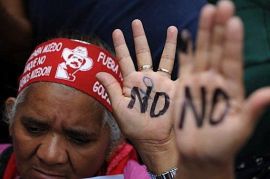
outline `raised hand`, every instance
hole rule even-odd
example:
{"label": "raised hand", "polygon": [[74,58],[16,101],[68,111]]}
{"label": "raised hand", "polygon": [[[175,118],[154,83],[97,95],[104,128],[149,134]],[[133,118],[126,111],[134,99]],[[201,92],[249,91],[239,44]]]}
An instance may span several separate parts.
{"label": "raised hand", "polygon": [[158,71],[154,72],[152,68],[152,58],[142,24],[139,20],[133,20],[132,25],[137,61],[138,71],[136,71],[128,50],[123,34],[120,30],[113,31],[113,38],[116,54],[118,58],[123,78],[123,88],[111,75],[104,73],[99,73],[97,77],[105,87],[109,95],[112,105],[114,114],[122,132],[135,146],[144,161],[150,170],[156,173],[160,173],[171,168],[176,166],[177,160],[177,154],[173,129],[173,122],[172,113],[173,99],[175,91],[176,82],[171,80],[171,72],[173,67],[176,49],[177,29],[174,27],[169,27],[167,33],[167,39],[160,62]]}
{"label": "raised hand", "polygon": [[202,10],[196,46],[196,50],[193,52],[187,33],[182,34],[183,43],[187,46],[180,54],[180,79],[178,83],[176,95],[176,100],[174,108],[175,128],[177,139],[177,144],[181,158],[182,172],[179,172],[179,178],[233,178],[233,163],[236,153],[247,140],[254,128],[258,116],[267,103],[270,103],[270,89],[263,89],[256,92],[247,100],[244,99],[243,72],[242,47],[243,49],[243,28],[241,20],[237,17],[233,17],[234,11],[234,5],[229,1],[220,1],[216,7],[208,5]]}

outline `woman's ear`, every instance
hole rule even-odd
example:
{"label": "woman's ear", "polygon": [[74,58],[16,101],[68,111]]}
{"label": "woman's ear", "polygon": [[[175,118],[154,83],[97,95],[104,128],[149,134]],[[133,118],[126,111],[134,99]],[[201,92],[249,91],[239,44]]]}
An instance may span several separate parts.
{"label": "woman's ear", "polygon": [[12,114],[14,105],[15,105],[16,98],[12,97],[10,97],[6,99],[5,104],[5,109],[6,115],[9,125],[9,135],[12,136],[12,124],[11,120],[14,120],[10,118],[13,117]]}

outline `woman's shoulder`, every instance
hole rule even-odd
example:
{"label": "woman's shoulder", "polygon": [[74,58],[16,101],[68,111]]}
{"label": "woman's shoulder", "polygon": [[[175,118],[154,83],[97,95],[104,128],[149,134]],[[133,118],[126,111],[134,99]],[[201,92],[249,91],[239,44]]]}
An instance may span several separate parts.
{"label": "woman's shoulder", "polygon": [[11,146],[11,144],[0,144],[0,157],[1,155],[7,148]]}
{"label": "woman's shoulder", "polygon": [[[11,157],[13,153],[13,148],[11,144],[0,144],[0,178],[3,178],[7,168],[8,168],[8,165],[10,162]],[[14,163],[16,162],[14,161],[13,161]]]}

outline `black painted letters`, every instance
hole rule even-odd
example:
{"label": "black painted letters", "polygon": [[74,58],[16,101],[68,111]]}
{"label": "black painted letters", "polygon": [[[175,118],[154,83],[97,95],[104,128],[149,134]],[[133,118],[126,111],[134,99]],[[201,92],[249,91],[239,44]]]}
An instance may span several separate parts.
{"label": "black painted letters", "polygon": [[[206,100],[207,92],[205,87],[201,87],[200,91],[201,103],[201,107],[200,111],[196,110],[192,96],[190,87],[185,87],[185,92],[184,90],[185,98],[182,107],[181,111],[180,118],[179,128],[182,129],[184,126],[185,118],[187,109],[191,109],[191,111],[195,119],[197,127],[199,128],[203,127],[204,121],[206,117],[207,102]],[[216,125],[222,122],[224,119],[229,110],[230,105],[229,102],[229,97],[222,89],[218,88],[214,90],[214,93],[212,97],[212,102],[209,117],[209,124],[212,125]],[[224,110],[218,118],[214,119],[213,115],[216,108],[216,106],[219,102],[219,99],[221,99],[225,102],[225,106]]]}
{"label": "black painted letters", "polygon": [[[141,113],[145,113],[147,111],[148,107],[148,102],[150,98],[150,95],[153,89],[153,85],[154,85],[151,79],[147,77],[144,77],[143,80],[144,83],[147,88],[146,92],[141,89],[137,87],[133,87],[131,91],[131,99],[128,105],[128,108],[131,109],[134,107],[136,100],[136,98],[138,98],[140,106],[140,111]],[[150,113],[150,117],[154,118],[162,115],[165,114],[169,107],[170,103],[170,97],[164,92],[156,92],[151,106]],[[163,108],[156,112],[156,109],[158,102],[163,95],[165,103],[164,104]],[[141,98],[141,93],[144,96],[142,97]]]}

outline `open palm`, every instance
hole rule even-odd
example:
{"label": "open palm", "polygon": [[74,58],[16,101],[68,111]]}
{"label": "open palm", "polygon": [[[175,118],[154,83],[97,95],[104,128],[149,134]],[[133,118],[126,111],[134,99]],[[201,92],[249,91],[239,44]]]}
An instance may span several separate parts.
{"label": "open palm", "polygon": [[187,42],[189,47],[186,53],[180,53],[181,62],[180,66],[181,78],[179,81],[176,94],[176,102],[174,108],[175,128],[179,152],[184,162],[196,161],[205,162],[222,163],[233,160],[236,153],[247,140],[254,128],[255,120],[258,116],[263,106],[270,101],[270,90],[266,89],[255,92],[249,99],[244,100],[244,90],[242,77],[243,73],[242,60],[243,28],[240,19],[233,17],[234,10],[231,3],[226,2],[216,8],[209,5],[204,8],[202,12],[200,25],[198,33],[197,49],[194,53],[189,42]]}
{"label": "open palm", "polygon": [[108,92],[111,100],[114,115],[123,133],[134,143],[139,143],[143,142],[150,143],[158,143],[165,142],[172,139],[174,134],[173,129],[172,111],[173,99],[175,90],[176,82],[171,80],[170,74],[173,67],[175,55],[177,34],[177,29],[173,27],[168,28],[166,44],[160,61],[159,70],[155,73],[152,68],[152,58],[142,24],[139,20],[135,20],[132,24],[138,68],[139,67],[138,71],[136,71],[123,35],[120,30],[115,30],[113,34],[113,38],[116,54],[118,58],[123,78],[123,87],[121,88],[119,84],[111,75],[102,73],[97,76]]}

